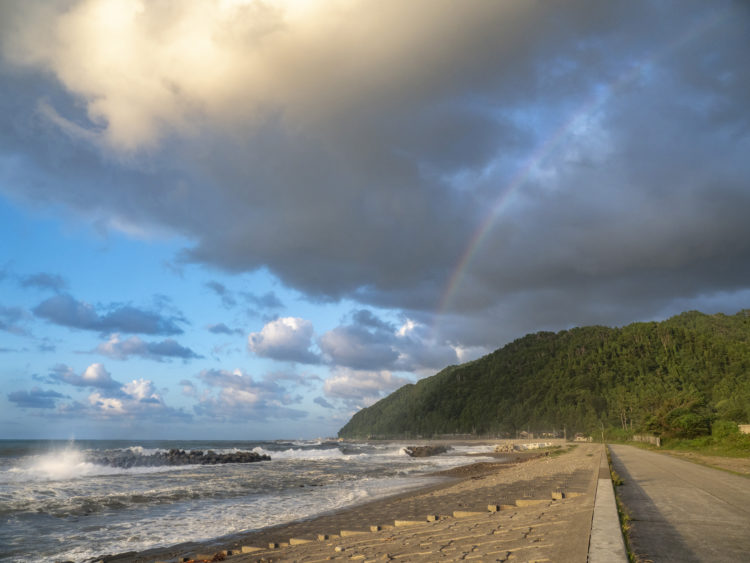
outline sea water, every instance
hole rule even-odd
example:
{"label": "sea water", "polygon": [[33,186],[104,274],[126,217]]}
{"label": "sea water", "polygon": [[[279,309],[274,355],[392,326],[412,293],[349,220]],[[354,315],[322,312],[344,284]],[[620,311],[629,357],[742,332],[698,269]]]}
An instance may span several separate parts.
{"label": "sea water", "polygon": [[[489,446],[458,447],[443,455],[427,458],[410,458],[404,451],[405,444],[342,443],[335,441],[91,441],[59,442],[0,440],[0,561],[86,561],[102,555],[141,550],[189,541],[199,541],[305,518],[434,482],[427,473],[481,460],[464,454],[491,451]],[[270,461],[237,464],[131,467],[113,467],[102,462],[124,453],[149,456],[172,449],[212,451],[218,454],[251,451],[272,456]]]}

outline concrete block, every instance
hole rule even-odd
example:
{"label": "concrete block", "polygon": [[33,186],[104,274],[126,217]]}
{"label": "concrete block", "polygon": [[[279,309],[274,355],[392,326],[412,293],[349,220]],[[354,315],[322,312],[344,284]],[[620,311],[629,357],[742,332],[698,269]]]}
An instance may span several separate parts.
{"label": "concrete block", "polygon": [[426,518],[428,522],[434,522],[439,520],[439,515],[435,514],[431,514],[426,516]]}
{"label": "concrete block", "polygon": [[340,534],[341,538],[361,535],[369,533],[369,532],[364,531],[346,530],[342,530],[341,529]]}
{"label": "concrete block", "polygon": [[547,504],[549,501],[545,499],[516,499],[516,507],[524,507],[537,506],[543,504]]}
{"label": "concrete block", "polygon": [[206,560],[211,561],[217,554],[221,553],[224,554],[220,551],[219,551],[208,554],[206,553],[198,553],[194,558],[194,559],[199,560]]}
{"label": "concrete block", "polygon": [[373,532],[381,531],[382,529],[383,528],[379,525],[371,525],[370,527],[370,531]]}
{"label": "concrete block", "polygon": [[327,534],[318,534],[317,537],[318,541],[324,541],[329,539],[329,535]]}
{"label": "concrete block", "polygon": [[280,547],[278,542],[270,542],[268,545],[269,549],[276,549]]}
{"label": "concrete block", "polygon": [[289,543],[290,546],[294,546],[299,545],[310,543],[313,541],[309,539],[297,538],[290,538]]}
{"label": "concrete block", "polygon": [[405,520],[395,520],[394,522],[394,526],[399,527],[416,525],[425,523],[423,522],[425,521]]}
{"label": "concrete block", "polygon": [[257,551],[261,551],[264,549],[263,548],[252,546],[242,546],[241,549],[241,553],[252,553]]}
{"label": "concrete block", "polygon": [[552,491],[551,496],[552,500],[561,500],[565,498],[565,493],[561,491]]}
{"label": "concrete block", "polygon": [[466,511],[454,511],[452,515],[456,518],[464,518],[469,517],[480,516],[485,514],[484,512]]}
{"label": "concrete block", "polygon": [[487,507],[488,511],[491,512],[497,512],[501,510],[500,505],[490,504]]}

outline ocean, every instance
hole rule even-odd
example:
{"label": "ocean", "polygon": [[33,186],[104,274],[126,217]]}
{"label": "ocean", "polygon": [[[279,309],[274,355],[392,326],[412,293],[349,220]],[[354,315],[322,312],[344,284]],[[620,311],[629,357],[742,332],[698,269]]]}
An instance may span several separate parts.
{"label": "ocean", "polygon": [[[492,446],[459,446],[442,455],[426,458],[410,458],[403,449],[408,443],[358,443],[318,440],[230,441],[56,441],[0,440],[0,561],[16,562],[39,561],[88,561],[102,555],[141,550],[189,541],[200,541],[302,519],[436,482],[428,473],[482,460],[465,454],[491,452]],[[162,465],[166,453],[174,449],[188,452],[211,451],[219,455],[248,452],[270,455],[271,461],[209,465]]]}

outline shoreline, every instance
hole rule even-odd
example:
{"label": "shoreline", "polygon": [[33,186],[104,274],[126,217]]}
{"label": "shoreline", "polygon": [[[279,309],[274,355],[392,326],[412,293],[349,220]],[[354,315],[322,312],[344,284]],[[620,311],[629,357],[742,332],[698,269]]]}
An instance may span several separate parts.
{"label": "shoreline", "polygon": [[[333,537],[343,529],[366,531],[372,526],[400,520],[409,521],[424,520],[427,514],[449,515],[456,510],[487,510],[488,498],[498,504],[515,502],[517,498],[526,498],[541,494],[535,482],[557,467],[561,475],[571,467],[569,458],[572,452],[580,448],[572,447],[562,455],[550,456],[544,451],[530,451],[505,454],[481,454],[502,459],[495,462],[478,462],[431,473],[426,476],[442,478],[441,482],[430,484],[308,518],[267,527],[257,530],[217,537],[207,541],[184,543],[141,551],[102,556],[93,560],[105,563],[150,563],[156,561],[175,561],[218,553],[224,550],[235,552],[241,551],[243,546],[253,546],[260,549],[274,543],[285,544],[292,538],[312,540],[323,534]],[[233,562],[256,561],[250,554],[229,557]],[[285,560],[282,552],[275,552],[270,560]],[[560,483],[570,489],[571,481],[565,477]],[[586,489],[591,483],[584,484],[575,485],[580,489]],[[549,498],[550,490],[542,495]],[[452,441],[456,446],[463,441]],[[539,485],[548,488],[552,484]]]}

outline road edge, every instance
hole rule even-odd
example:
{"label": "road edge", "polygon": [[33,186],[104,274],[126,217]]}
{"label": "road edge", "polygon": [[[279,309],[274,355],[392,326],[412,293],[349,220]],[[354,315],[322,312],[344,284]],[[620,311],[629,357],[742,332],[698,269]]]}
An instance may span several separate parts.
{"label": "road edge", "polygon": [[628,558],[622,533],[609,466],[605,451],[606,445],[603,445],[599,469],[599,477],[597,483],[587,561],[591,563],[628,563]]}

